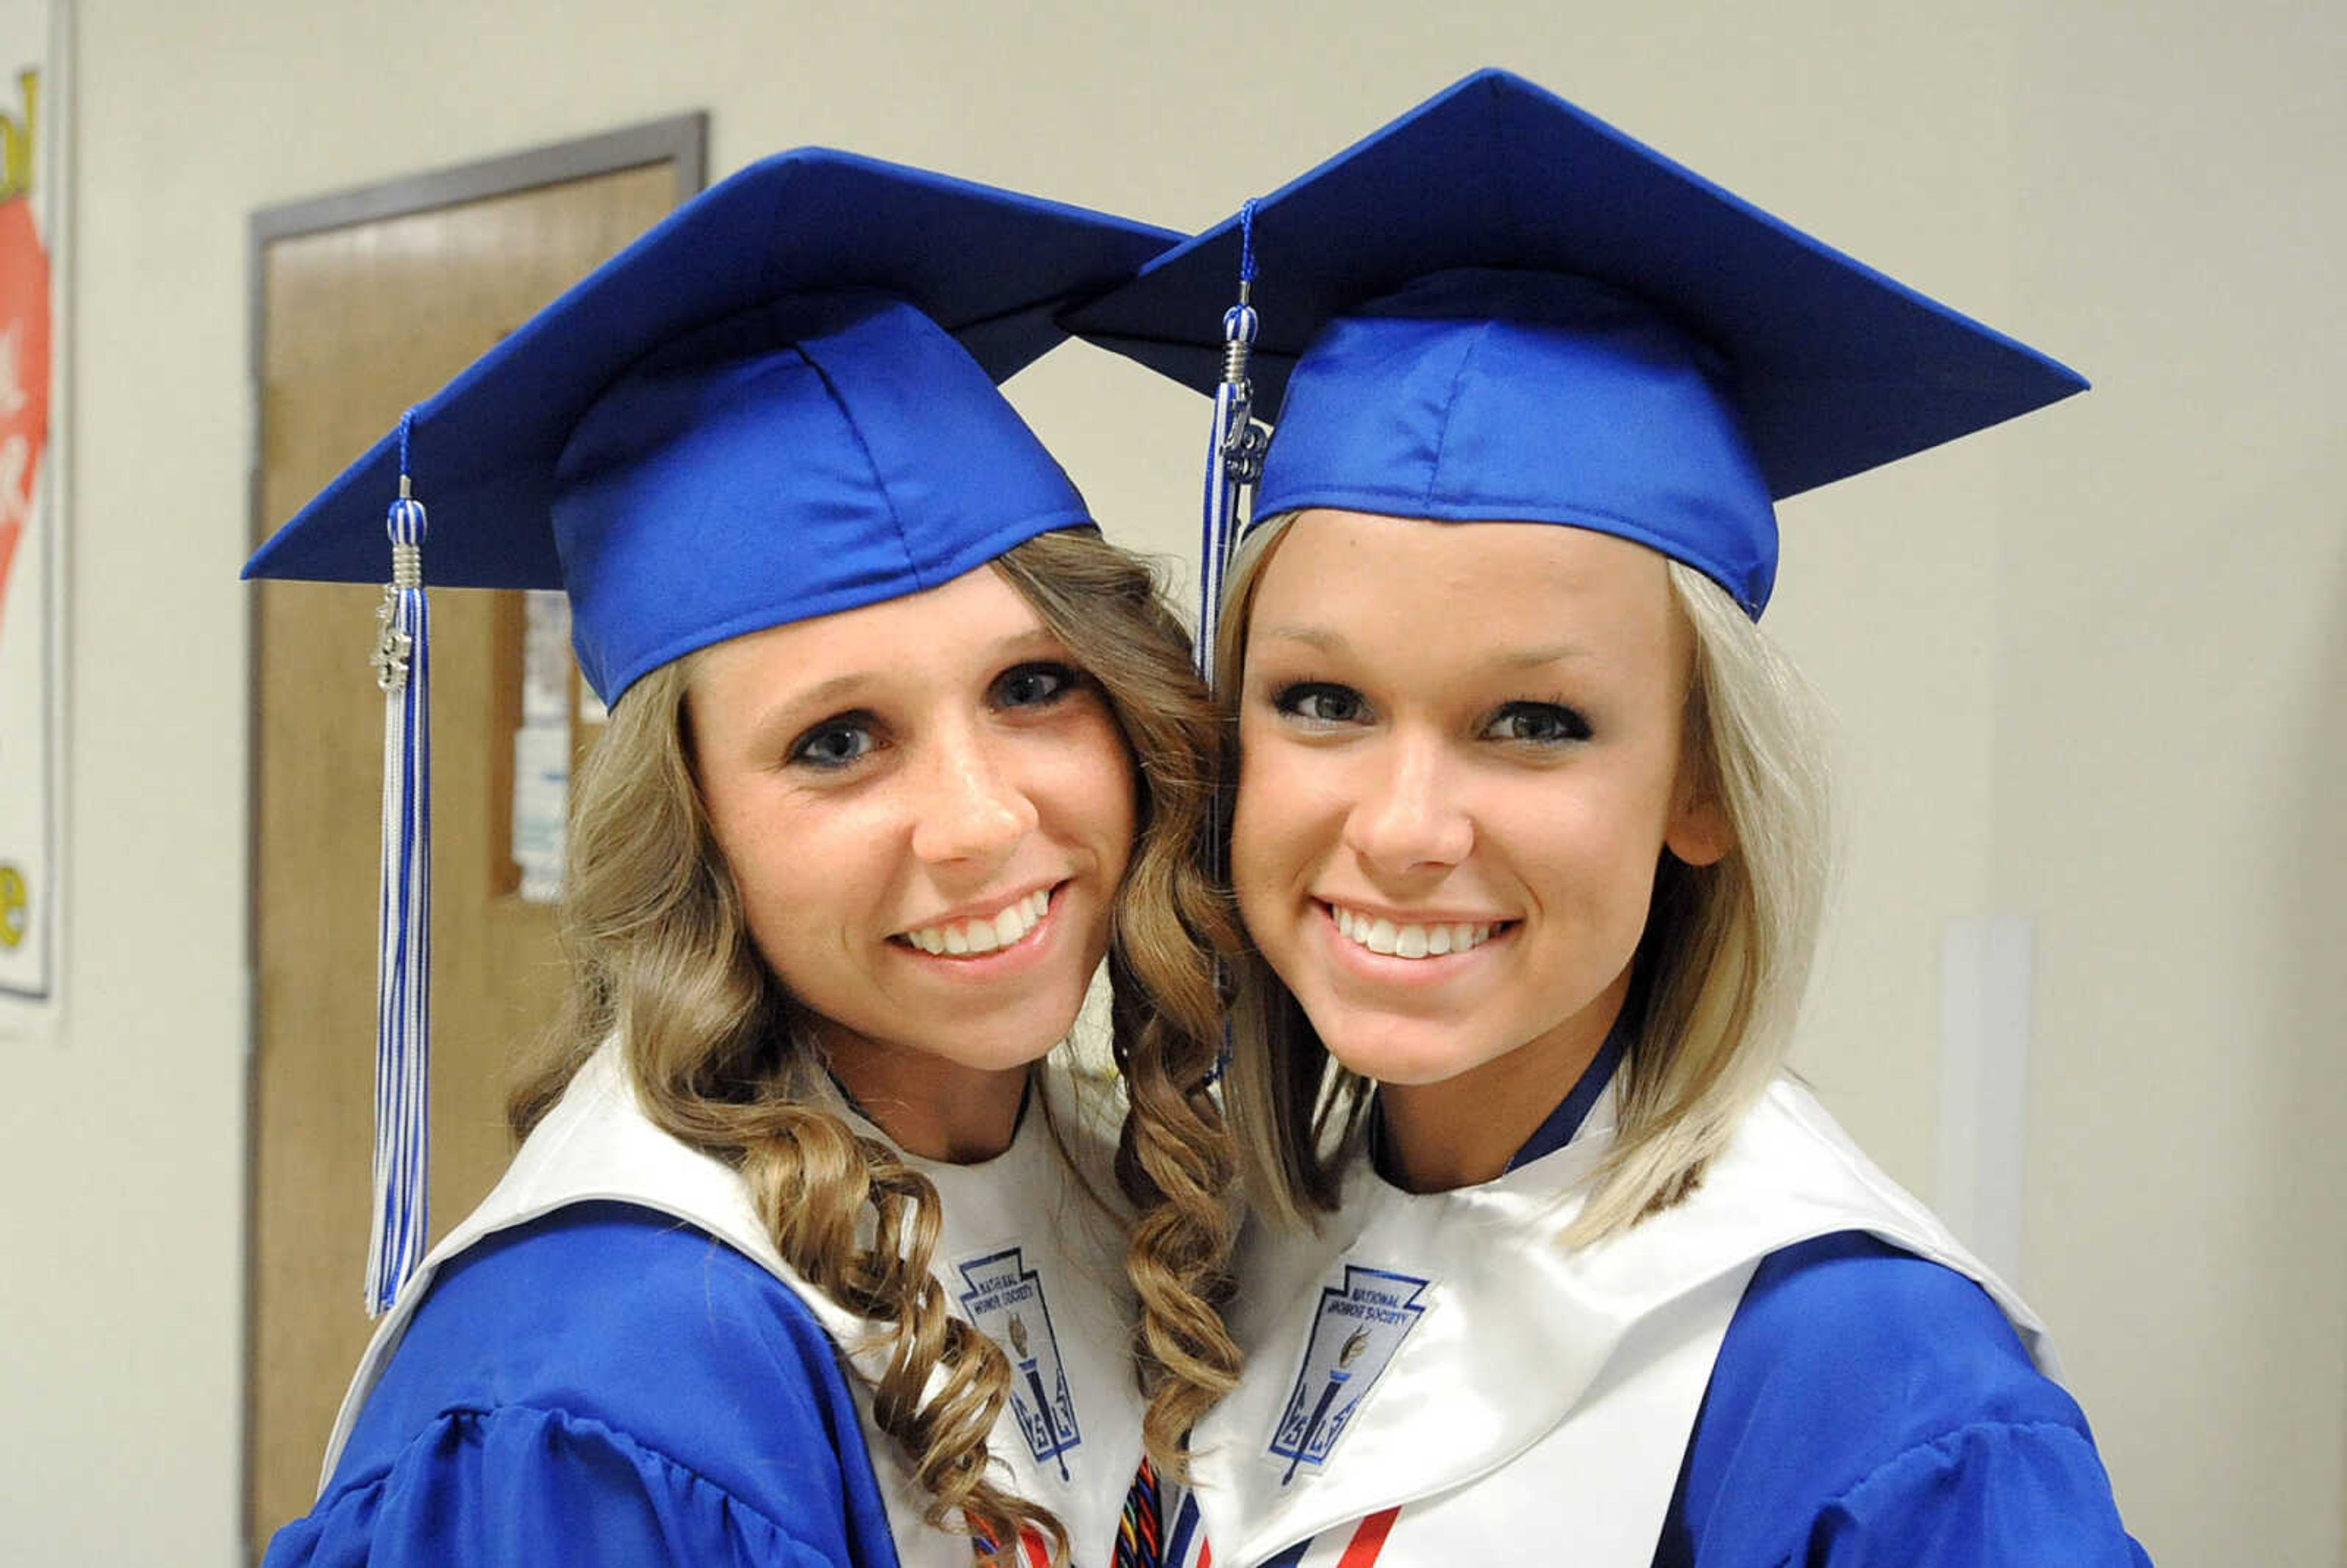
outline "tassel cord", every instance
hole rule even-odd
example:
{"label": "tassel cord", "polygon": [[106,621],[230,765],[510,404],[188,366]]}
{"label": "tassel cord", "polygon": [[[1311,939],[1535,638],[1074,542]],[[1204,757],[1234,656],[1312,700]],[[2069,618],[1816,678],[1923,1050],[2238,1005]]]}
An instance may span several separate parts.
{"label": "tassel cord", "polygon": [[1245,492],[1259,477],[1269,432],[1253,417],[1253,392],[1248,365],[1260,323],[1251,300],[1255,267],[1253,228],[1255,202],[1250,199],[1240,212],[1242,248],[1237,302],[1225,313],[1223,322],[1225,351],[1223,375],[1216,388],[1203,485],[1196,666],[1203,680],[1212,686],[1215,677],[1214,649],[1222,609],[1225,579],[1230,555],[1245,528]]}
{"label": "tassel cord", "polygon": [[372,1177],[372,1226],[365,1296],[371,1317],[387,1310],[423,1257],[428,1233],[431,889],[431,788],[429,619],[420,554],[427,526],[424,507],[411,497],[405,470],[406,422],[403,420],[401,494],[387,518],[394,569],[379,615],[383,626],[373,661],[385,696],[384,800],[379,921],[375,1132]]}

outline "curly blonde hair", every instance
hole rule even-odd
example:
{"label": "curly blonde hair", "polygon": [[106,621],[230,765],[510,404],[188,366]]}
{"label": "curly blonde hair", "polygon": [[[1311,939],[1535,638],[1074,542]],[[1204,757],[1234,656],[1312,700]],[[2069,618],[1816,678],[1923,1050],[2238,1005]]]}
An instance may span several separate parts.
{"label": "curly blonde hair", "polygon": [[[1735,845],[1717,864],[1696,867],[1663,854],[1635,964],[1644,979],[1645,1010],[1620,1076],[1615,1146],[1588,1180],[1586,1201],[1563,1238],[1576,1246],[1618,1233],[1686,1196],[1784,1061],[1816,945],[1829,875],[1828,794],[1818,705],[1805,681],[1724,589],[1693,568],[1666,562],[1675,604],[1692,630],[1695,651],[1682,735],[1698,795],[1723,808]],[[1337,1206],[1344,1151],[1368,1111],[1375,1085],[1337,1064],[1286,985],[1251,951],[1237,967],[1227,1110],[1247,1179],[1261,1209],[1293,1227]],[[1218,703],[1233,726],[1246,650],[1246,622],[1266,567],[1296,515],[1270,518],[1250,533],[1232,563],[1217,645]]]}
{"label": "curly blonde hair", "polygon": [[[988,1440],[1010,1385],[1010,1363],[990,1338],[948,1311],[946,1293],[930,1273],[941,1222],[934,1186],[883,1143],[858,1135],[805,1091],[819,1066],[794,1027],[796,1006],[753,947],[736,886],[713,838],[690,763],[687,657],[651,672],[622,696],[577,786],[561,925],[570,979],[561,1015],[509,1095],[508,1122],[526,1137],[602,1038],[621,1031],[630,1076],[649,1117],[671,1134],[737,1168],[781,1256],[829,1298],[880,1327],[886,1369],[873,1386],[873,1413],[932,1496],[925,1516],[938,1529],[965,1529],[1008,1558],[1023,1532],[1041,1533],[1063,1561],[1068,1539],[1056,1516],[989,1480]],[[1228,1296],[1235,1154],[1210,1087],[1222,1034],[1216,962],[1235,948],[1235,922],[1205,871],[1216,723],[1188,663],[1188,641],[1145,566],[1087,529],[1040,535],[992,563],[1105,693],[1137,765],[1139,808],[1134,852],[1111,909],[1112,1049],[1130,1096],[1114,1163],[1118,1184],[1135,1211],[1126,1265],[1143,1308],[1135,1334],[1148,1445],[1162,1465],[1179,1470],[1181,1436],[1235,1380],[1240,1358],[1218,1310]]]}

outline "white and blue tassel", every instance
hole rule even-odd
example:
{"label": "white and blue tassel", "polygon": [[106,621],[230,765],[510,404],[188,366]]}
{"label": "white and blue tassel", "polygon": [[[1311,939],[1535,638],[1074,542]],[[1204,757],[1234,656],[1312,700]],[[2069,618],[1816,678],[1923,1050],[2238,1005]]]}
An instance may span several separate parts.
{"label": "white and blue tassel", "polygon": [[423,587],[422,548],[427,530],[426,508],[410,495],[408,452],[412,409],[400,423],[400,492],[386,516],[394,568],[379,613],[382,628],[373,661],[385,698],[384,755],[373,1217],[365,1298],[370,1317],[387,1311],[425,1254],[428,1226],[431,846],[428,609]]}
{"label": "white and blue tassel", "polygon": [[1217,386],[1204,482],[1196,661],[1199,674],[1211,687],[1215,674],[1214,651],[1230,555],[1242,530],[1242,491],[1259,477],[1269,431],[1252,417],[1253,391],[1248,364],[1260,323],[1250,300],[1255,272],[1253,235],[1255,200],[1245,203],[1240,213],[1242,246],[1237,302],[1225,314],[1225,359],[1223,378]]}
{"label": "white and blue tassel", "polygon": [[[1250,299],[1256,269],[1253,240],[1255,200],[1249,199],[1240,210],[1241,252],[1237,302],[1224,314],[1225,354],[1223,376],[1215,390],[1214,415],[1204,476],[1195,665],[1202,679],[1211,690],[1216,674],[1214,651],[1223,608],[1225,580],[1233,549],[1245,525],[1242,518],[1244,491],[1259,478],[1270,433],[1252,415],[1253,393],[1249,364],[1260,321]],[[1228,1071],[1233,1046],[1232,1026],[1226,1020],[1221,1049],[1206,1082],[1216,1082]],[[1218,810],[1210,808],[1209,839],[1218,858],[1223,851]]]}

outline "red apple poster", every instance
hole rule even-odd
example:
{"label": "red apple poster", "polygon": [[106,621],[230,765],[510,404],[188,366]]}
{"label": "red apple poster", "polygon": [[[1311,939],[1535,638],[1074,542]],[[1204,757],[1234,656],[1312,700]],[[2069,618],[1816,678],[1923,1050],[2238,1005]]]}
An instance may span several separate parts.
{"label": "red apple poster", "polygon": [[56,5],[0,0],[0,1027],[53,1017],[58,1002],[61,808],[64,512],[60,503],[58,320],[63,162],[52,131],[62,124]]}

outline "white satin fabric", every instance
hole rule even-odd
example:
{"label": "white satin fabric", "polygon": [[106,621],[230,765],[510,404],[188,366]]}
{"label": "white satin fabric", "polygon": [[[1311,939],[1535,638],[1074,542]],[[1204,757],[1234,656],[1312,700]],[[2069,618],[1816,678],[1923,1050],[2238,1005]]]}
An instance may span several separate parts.
{"label": "white satin fabric", "polygon": [[[1248,1357],[1246,1379],[1193,1434],[1194,1490],[1202,1522],[1182,1561],[1195,1565],[1209,1544],[1214,1568],[1248,1568],[1307,1538],[1317,1538],[1303,1562],[1406,1567],[1527,1562],[1644,1567],[1650,1563],[1717,1350],[1754,1269],[1769,1252],[1830,1233],[1861,1230],[1979,1280],[2013,1322],[2043,1370],[2055,1371],[2040,1323],[1919,1203],[1869,1162],[1803,1088],[1780,1081],[1768,1091],[1688,1200],[1595,1245],[1568,1252],[1556,1239],[1581,1208],[1580,1184],[1613,1144],[1615,1099],[1610,1087],[1573,1143],[1483,1186],[1419,1197],[1387,1185],[1362,1158],[1354,1159],[1340,1209],[1315,1237],[1254,1234],[1243,1255],[1234,1328]],[[1358,1338],[1351,1375],[1374,1378],[1319,1464],[1298,1460],[1293,1440],[1299,1418],[1331,1387],[1331,1353]],[[1374,1303],[1369,1270],[1384,1281],[1424,1281],[1409,1304],[1423,1307],[1393,1345],[1349,1327],[1343,1293]],[[1332,1411],[1352,1396],[1349,1383],[1329,1399]]]}
{"label": "white satin fabric", "polygon": [[[1127,1490],[1141,1456],[1141,1409],[1127,1348],[1136,1307],[1122,1272],[1123,1224],[1086,1190],[1038,1105],[1030,1105],[1010,1149],[983,1164],[958,1166],[903,1156],[938,1187],[944,1226],[934,1270],[956,1315],[969,1317],[968,1296],[999,1332],[1016,1311],[1028,1355],[1006,1348],[1021,1388],[1044,1387],[1057,1439],[1039,1460],[1027,1425],[1041,1426],[1031,1397],[1006,1406],[989,1440],[998,1481],[1054,1511],[1069,1531],[1076,1568],[1110,1562]],[[320,1485],[331,1477],[356,1419],[440,1266],[485,1237],[574,1204],[614,1201],[665,1213],[703,1230],[763,1266],[801,1298],[865,1378],[850,1379],[903,1568],[969,1568],[969,1538],[928,1527],[920,1517],[928,1501],[894,1440],[873,1427],[868,1379],[886,1365],[873,1347],[875,1325],[846,1310],[798,1276],[774,1249],[734,1172],[656,1127],[641,1111],[615,1039],[600,1046],[528,1138],[485,1202],[431,1252],[379,1325],[345,1398],[330,1440]],[[1038,1090],[1050,1097],[1059,1132],[1104,1198],[1112,1195],[1103,1140],[1063,1075],[1048,1069]],[[856,1130],[886,1141],[879,1130],[843,1109]],[[1020,1371],[1023,1361],[1038,1372],[1033,1384]],[[981,1291],[976,1279],[1008,1287]]]}

